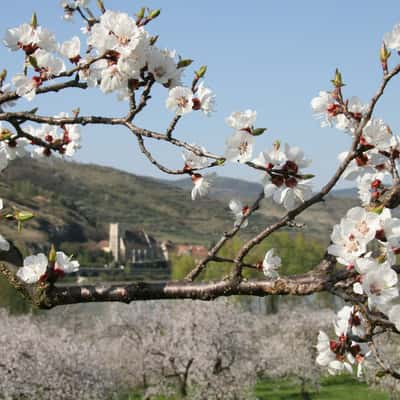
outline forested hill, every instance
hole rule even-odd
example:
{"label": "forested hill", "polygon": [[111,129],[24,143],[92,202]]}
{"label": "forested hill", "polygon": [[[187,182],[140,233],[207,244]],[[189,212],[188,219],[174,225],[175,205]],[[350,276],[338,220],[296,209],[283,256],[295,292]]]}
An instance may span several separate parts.
{"label": "forested hill", "polygon": [[[233,197],[245,199],[254,198],[261,188],[259,184],[228,178],[218,177],[215,182],[215,191],[208,198],[193,202],[190,197],[191,185],[189,181],[167,181],[139,176],[107,167],[63,161],[41,162],[27,158],[13,163],[3,172],[0,182],[0,198],[4,198],[7,205],[12,204],[24,209],[32,210],[36,216],[33,221],[27,223],[21,234],[17,234],[15,225],[3,222],[0,229],[2,234],[32,248],[41,248],[40,244],[47,246],[49,242],[59,243],[66,242],[92,243],[107,239],[109,222],[127,222],[133,229],[144,229],[159,240],[168,239],[174,242],[199,243],[208,244],[232,226],[232,219],[229,214],[228,201]],[[324,241],[328,240],[332,224],[340,219],[351,205],[357,202],[353,199],[340,198],[340,200],[332,198],[313,207],[299,221],[308,223],[305,233],[309,232]],[[264,223],[275,220],[284,210],[268,201],[264,201],[260,212],[251,218],[249,226],[243,231],[243,235],[249,235],[259,230]]]}

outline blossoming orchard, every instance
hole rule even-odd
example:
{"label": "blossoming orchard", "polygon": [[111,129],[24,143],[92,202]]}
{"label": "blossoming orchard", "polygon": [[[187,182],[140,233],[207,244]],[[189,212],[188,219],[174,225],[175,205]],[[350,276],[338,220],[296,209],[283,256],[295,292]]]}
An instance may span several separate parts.
{"label": "blossoming orchard", "polygon": [[[0,272],[13,286],[38,307],[46,309],[68,304],[112,301],[128,303],[137,300],[166,299],[189,299],[212,300],[221,296],[244,295],[262,296],[291,294],[300,296],[325,291],[340,297],[348,303],[338,313],[333,325],[336,336],[332,339],[322,330],[316,339],[318,352],[316,364],[333,374],[345,371],[361,376],[369,358],[375,358],[381,374],[400,379],[400,374],[381,355],[375,337],[385,331],[400,333],[400,308],[396,256],[400,251],[400,220],[391,214],[400,203],[400,138],[374,111],[387,86],[400,72],[400,64],[395,65],[400,53],[400,24],[385,35],[380,50],[382,77],[372,98],[366,104],[355,96],[349,96],[340,71],[336,70],[331,81],[311,102],[312,113],[321,121],[321,127],[334,126],[348,136],[349,150],[338,155],[339,167],[319,192],[312,192],[313,175],[302,171],[312,163],[298,146],[272,141],[269,149],[257,149],[257,138],[267,130],[257,125],[257,111],[244,108],[233,112],[224,120],[233,132],[226,139],[225,154],[215,154],[202,146],[181,140],[175,131],[179,121],[193,113],[213,114],[216,96],[206,85],[207,66],[193,67],[193,61],[179,57],[175,51],[157,47],[158,36],[150,36],[145,27],[160,15],[160,10],[141,9],[134,15],[107,9],[101,0],[93,7],[89,0],[61,1],[65,20],[76,18],[82,19],[85,27],[69,40],[59,43],[53,33],[40,24],[40,19],[34,14],[31,21],[8,29],[2,40],[7,49],[20,55],[23,67],[20,71],[3,71],[0,76],[0,172],[11,163],[28,156],[42,159],[73,157],[80,147],[80,141],[86,125],[120,126],[128,130],[148,161],[166,174],[190,176],[193,184],[190,198],[194,201],[213,190],[212,174],[208,173],[230,163],[239,163],[258,171],[264,189],[251,204],[244,204],[240,198],[230,199],[228,219],[232,219],[232,229],[226,231],[182,281],[142,282],[105,286],[87,285],[62,285],[63,275],[79,270],[79,263],[53,246],[48,254],[33,254],[22,260],[11,242],[0,234]],[[304,275],[280,276],[279,271],[282,261],[274,248],[269,249],[264,259],[253,265],[245,260],[249,252],[280,229],[297,225],[296,217],[325,197],[341,179],[353,180],[358,186],[360,206],[351,208],[332,229],[331,242],[319,264]],[[127,106],[123,117],[82,115],[79,109],[48,116],[34,105],[36,98],[55,91],[60,96],[84,90],[114,95]],[[282,206],[282,216],[250,238],[231,259],[219,255],[220,250],[248,225],[248,218],[257,211],[261,202],[275,202]],[[136,125],[136,118],[150,103],[152,89],[158,85],[164,90],[165,106],[171,113],[171,122],[162,133]],[[179,170],[160,163],[147,147],[149,141],[163,142],[182,151],[183,162]],[[15,224],[15,229],[23,229],[23,224],[34,216],[28,212],[9,207],[1,201],[1,224]],[[202,281],[198,279],[211,262],[231,264],[230,274],[220,281]],[[33,103],[27,111],[15,111],[21,97]],[[247,269],[258,270],[259,279],[244,279],[243,272]]]}

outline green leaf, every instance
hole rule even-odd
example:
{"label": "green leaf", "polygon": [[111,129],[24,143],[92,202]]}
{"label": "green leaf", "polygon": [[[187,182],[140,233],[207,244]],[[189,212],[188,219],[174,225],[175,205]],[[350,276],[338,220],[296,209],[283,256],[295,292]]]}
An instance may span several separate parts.
{"label": "green leaf", "polygon": [[195,74],[198,79],[203,78],[207,70],[207,66],[205,65],[204,65],[200,67],[198,71],[195,72]]}
{"label": "green leaf", "polygon": [[254,136],[259,136],[263,134],[267,129],[268,128],[255,128],[251,130],[251,134]]}
{"label": "green leaf", "polygon": [[150,19],[154,19],[160,15],[161,11],[160,9],[156,9],[154,10],[153,10],[149,13],[148,18]]}
{"label": "green leaf", "polygon": [[139,20],[143,18],[145,14],[145,7],[142,7],[136,14],[136,16]]}
{"label": "green leaf", "polygon": [[193,60],[189,59],[182,59],[177,63],[177,67],[178,69],[183,68],[185,68],[189,66],[193,63]]}

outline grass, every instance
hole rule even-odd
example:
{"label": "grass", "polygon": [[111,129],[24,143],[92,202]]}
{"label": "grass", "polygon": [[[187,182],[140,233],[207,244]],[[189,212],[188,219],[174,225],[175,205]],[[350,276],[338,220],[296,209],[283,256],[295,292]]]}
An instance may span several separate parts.
{"label": "grass", "polygon": [[[385,392],[370,389],[366,384],[360,382],[349,376],[339,376],[337,377],[325,377],[322,381],[319,393],[311,390],[310,394],[311,400],[334,400],[338,399],[343,400],[389,400],[389,396]],[[300,386],[292,380],[261,380],[256,386],[255,392],[258,400],[303,400],[300,391]]]}
{"label": "grass", "polygon": [[[335,377],[326,377],[322,379],[320,389],[318,393],[312,390],[310,392],[310,400],[389,400],[389,396],[384,392],[370,389],[367,385],[355,379],[354,377],[342,375]],[[281,379],[277,380],[263,379],[255,386],[255,393],[257,400],[304,400],[300,393],[300,386],[296,381],[288,379]],[[121,394],[118,400],[143,400],[139,394],[129,393]],[[165,397],[161,396],[152,399],[157,400],[182,400],[178,397]]]}

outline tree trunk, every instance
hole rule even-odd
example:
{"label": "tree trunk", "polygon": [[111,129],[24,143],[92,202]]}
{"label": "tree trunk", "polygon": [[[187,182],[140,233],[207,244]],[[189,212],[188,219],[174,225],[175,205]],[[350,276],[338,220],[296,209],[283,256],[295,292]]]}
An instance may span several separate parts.
{"label": "tree trunk", "polygon": [[306,385],[306,381],[305,379],[301,379],[301,393],[300,391],[303,400],[311,400],[311,397],[307,390]]}

